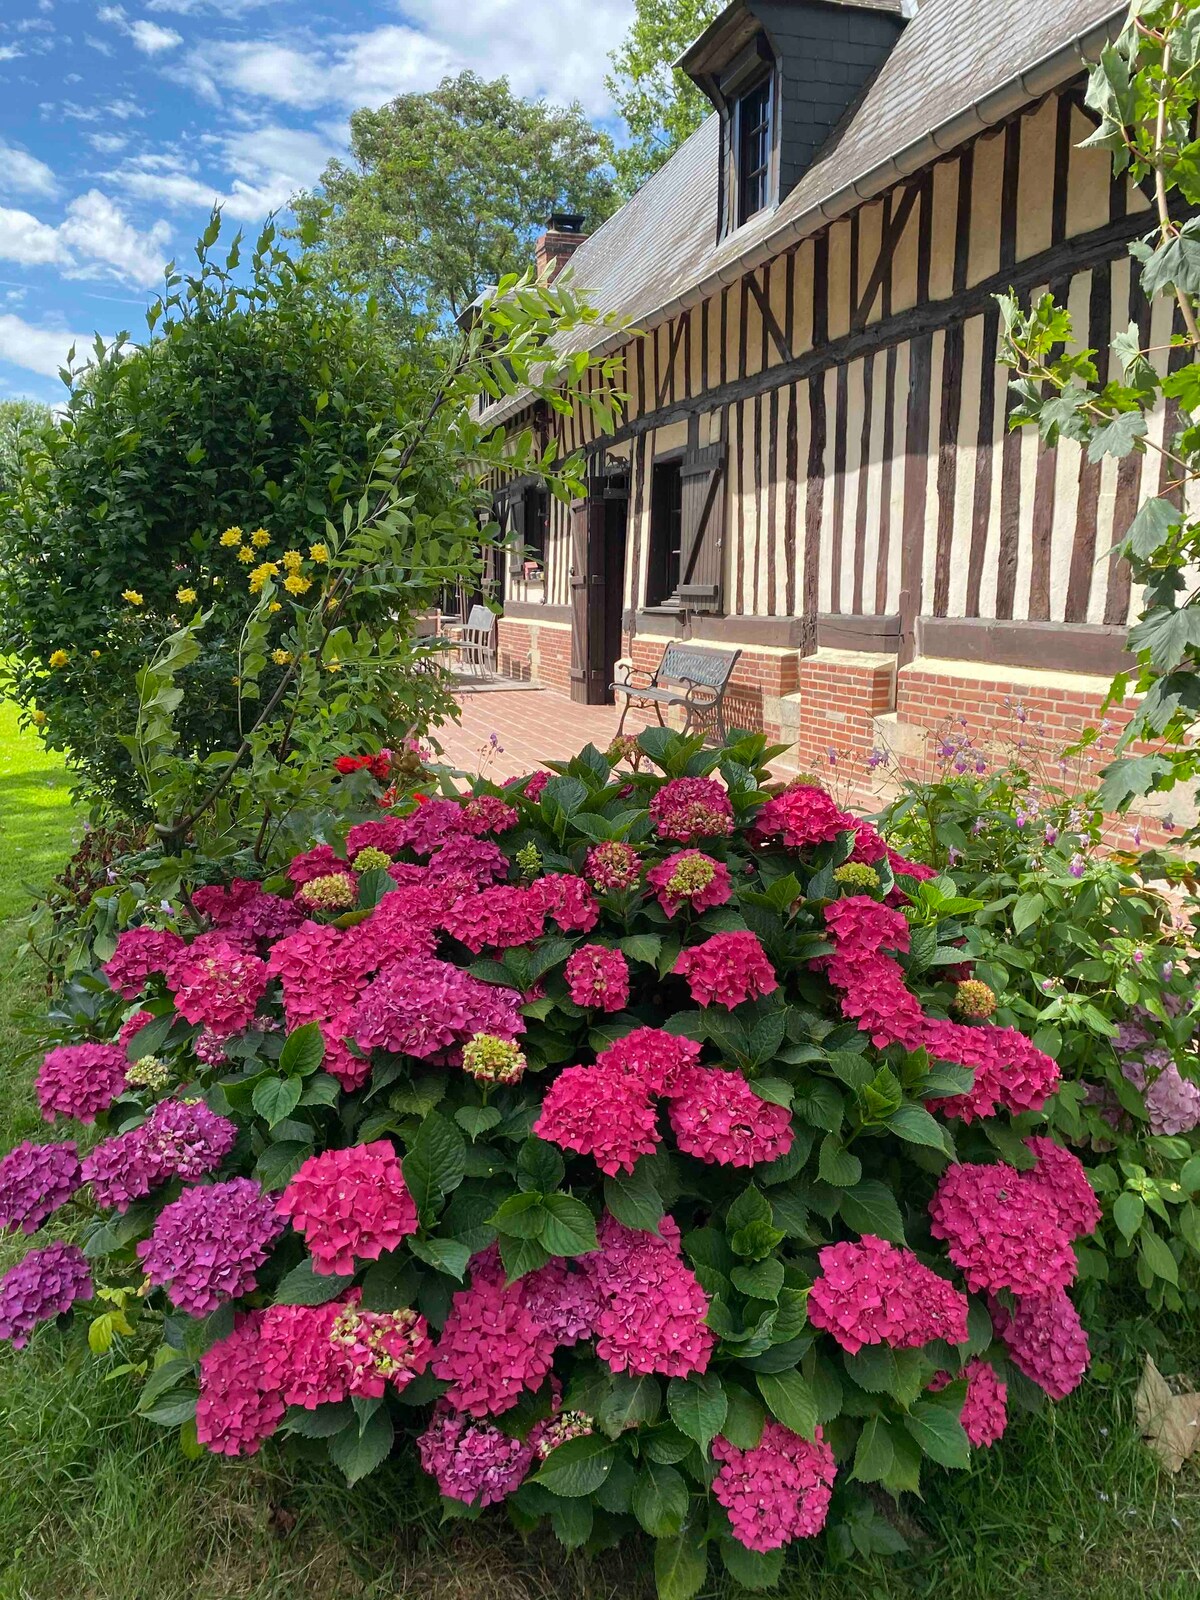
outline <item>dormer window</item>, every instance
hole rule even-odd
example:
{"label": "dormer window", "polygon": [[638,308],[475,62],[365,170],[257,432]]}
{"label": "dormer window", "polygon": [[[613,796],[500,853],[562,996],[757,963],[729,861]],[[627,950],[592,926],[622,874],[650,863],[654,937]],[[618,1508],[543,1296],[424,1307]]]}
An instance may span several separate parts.
{"label": "dormer window", "polygon": [[771,198],[772,106],[773,101],[772,82],[768,76],[736,101],[734,113],[734,139],[737,155],[737,218],[739,226],[768,205]]}

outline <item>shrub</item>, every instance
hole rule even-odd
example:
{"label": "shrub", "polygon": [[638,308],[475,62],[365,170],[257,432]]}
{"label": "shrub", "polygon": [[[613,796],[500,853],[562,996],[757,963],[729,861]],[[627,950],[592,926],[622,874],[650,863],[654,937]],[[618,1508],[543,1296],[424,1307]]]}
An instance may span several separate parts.
{"label": "shrub", "polygon": [[839,1553],[899,1548],[867,1487],[917,1491],[926,1465],[959,1468],[1003,1431],[1007,1405],[1069,1392],[1087,1365],[1087,1340],[1067,1293],[1096,1204],[1076,1159],[1035,1130],[1059,1076],[1053,1062],[1014,1029],[952,1017],[970,903],[811,785],[767,790],[764,740],[745,735],[716,752],[662,729],[641,734],[636,771],[618,770],[590,746],[558,774],[419,800],[311,847],[262,884],[209,885],[190,894],[191,912],[158,913],[120,935],[91,994],[89,1037],[61,1037],[39,1082],[45,1105],[99,1119],[104,1137],[81,1161],[22,1150],[0,1167],[0,1218],[33,1224],[74,1191],[82,1250],[60,1241],[0,1282],[0,1329],[17,1341],[68,1303],[89,1304],[89,1341],[140,1378],[139,1412],[183,1432],[185,1446],[245,1455],[271,1437],[328,1455],[355,1482],[411,1438],[450,1515],[471,1516],[500,1501],[523,1529],[547,1519],[565,1545],[598,1548],[640,1528],[655,1537],[659,1591],[670,1600],[699,1591],[711,1549],[742,1583],[776,1579],[787,1542],[829,1529]]}
{"label": "shrub", "polygon": [[922,861],[951,866],[960,891],[978,907],[964,931],[963,953],[990,991],[996,1020],[1022,1029],[1057,1061],[1063,1080],[1045,1108],[1050,1129],[1082,1154],[1103,1205],[1103,1221],[1080,1254],[1082,1277],[1093,1285],[1137,1283],[1154,1307],[1194,1304],[1195,1257],[1200,1253],[1200,1063],[1196,1051],[1196,915],[1175,891],[1191,880],[1186,865],[1149,852],[1139,855],[1104,847],[1104,815],[1089,794],[1071,794],[1013,764],[981,777],[966,776],[957,757],[925,781],[907,780],[884,814],[884,828]]}

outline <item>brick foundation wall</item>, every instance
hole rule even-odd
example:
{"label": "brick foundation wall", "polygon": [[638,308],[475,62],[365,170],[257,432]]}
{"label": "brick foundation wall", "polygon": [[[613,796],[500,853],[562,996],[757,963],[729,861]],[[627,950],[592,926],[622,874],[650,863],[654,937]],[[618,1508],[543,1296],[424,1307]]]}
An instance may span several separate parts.
{"label": "brick foundation wall", "polygon": [[503,675],[522,681],[535,681],[564,693],[570,693],[571,630],[564,624],[529,622],[501,617],[497,625],[498,670]]}

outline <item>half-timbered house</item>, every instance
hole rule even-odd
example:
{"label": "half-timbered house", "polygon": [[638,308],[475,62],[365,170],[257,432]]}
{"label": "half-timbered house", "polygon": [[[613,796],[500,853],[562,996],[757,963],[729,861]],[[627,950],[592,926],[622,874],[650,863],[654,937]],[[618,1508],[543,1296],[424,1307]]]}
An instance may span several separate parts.
{"label": "half-timbered house", "polygon": [[497,422],[557,430],[563,448],[589,452],[589,497],[567,508],[520,482],[505,488],[501,510],[528,550],[505,574],[499,645],[504,667],[592,702],[607,699],[619,659],[652,666],[674,637],[741,652],[728,705],[732,719],[797,743],[800,766],[886,741],[894,747],[960,709],[986,727],[1018,700],[1065,736],[1093,712],[1119,662],[1131,601],[1129,569],[1106,554],[1144,492],[1159,492],[1154,453],[1090,464],[1070,442],[1048,452],[1032,430],[1009,431],[1007,372],[997,364],[999,291],[1055,292],[1105,367],[1109,339],[1132,322],[1159,347],[1171,338],[1171,307],[1144,301],[1126,247],[1152,225],[1149,196],[1112,172],[1105,152],[1081,147],[1094,125],[1084,103],[1087,66],[1118,29],[1125,7],[1100,0],[733,0],[681,62],[714,104],[713,115],[631,201],[585,241],[568,218],[542,242],[543,255],[569,257],[575,285],[598,307],[631,317],[640,335],[605,333],[607,350],[623,345],[629,403],[614,436],[595,437],[588,417],[537,416],[519,395],[494,407]]}

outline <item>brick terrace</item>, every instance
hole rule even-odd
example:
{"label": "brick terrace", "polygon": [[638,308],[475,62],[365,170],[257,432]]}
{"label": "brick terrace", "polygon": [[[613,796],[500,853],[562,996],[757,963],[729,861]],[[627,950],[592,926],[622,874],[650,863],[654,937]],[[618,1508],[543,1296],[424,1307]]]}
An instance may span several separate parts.
{"label": "brick terrace", "polygon": [[[478,771],[498,781],[533,770],[552,760],[567,760],[589,741],[604,751],[616,733],[621,708],[613,706],[575,705],[567,696],[550,689],[491,689],[482,692],[466,690],[457,697],[462,710],[462,722],[445,724],[435,732],[448,761],[468,771]],[[636,732],[646,725],[646,718],[631,710],[626,722],[626,732]]]}

